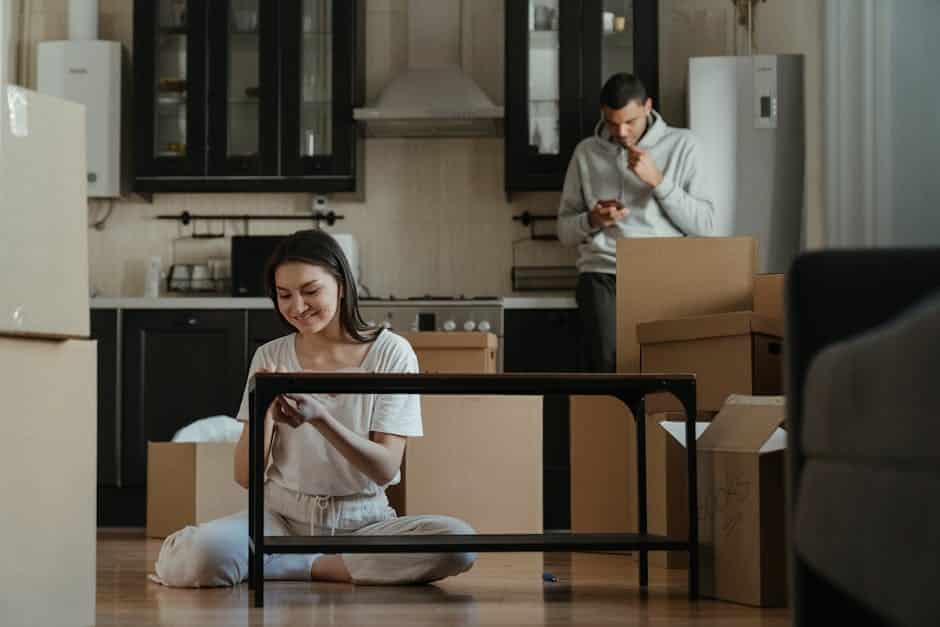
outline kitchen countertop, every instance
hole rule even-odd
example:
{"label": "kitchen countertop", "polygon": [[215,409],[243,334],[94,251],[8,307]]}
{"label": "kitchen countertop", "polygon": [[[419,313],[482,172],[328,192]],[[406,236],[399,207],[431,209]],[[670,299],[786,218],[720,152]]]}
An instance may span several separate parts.
{"label": "kitchen countertop", "polygon": [[[272,304],[269,298],[243,298],[219,296],[198,296],[194,297],[178,296],[167,296],[158,298],[136,297],[96,297],[90,299],[90,308],[95,309],[272,309]],[[573,295],[532,293],[524,295],[516,294],[500,298],[505,309],[576,309],[576,303]]]}
{"label": "kitchen countertop", "polygon": [[265,297],[249,298],[242,298],[218,296],[184,297],[167,296],[158,298],[138,297],[96,297],[90,299],[90,308],[95,309],[273,309],[271,299]]}

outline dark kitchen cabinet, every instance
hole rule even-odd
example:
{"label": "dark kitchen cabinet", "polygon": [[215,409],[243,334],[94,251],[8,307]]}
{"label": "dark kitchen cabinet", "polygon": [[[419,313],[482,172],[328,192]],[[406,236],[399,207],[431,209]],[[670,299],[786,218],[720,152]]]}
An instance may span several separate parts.
{"label": "dark kitchen cabinet", "polygon": [[119,333],[121,312],[114,309],[92,309],[90,313],[91,336],[97,343],[97,524],[101,526],[122,526],[139,524],[138,520],[143,520],[142,495],[141,491],[127,491],[121,489],[120,462],[120,410],[119,393],[121,376],[119,370],[119,352],[120,348]]}
{"label": "dark kitchen cabinet", "polygon": [[[504,371],[537,373],[554,372],[578,372],[581,368],[581,333],[577,309],[541,309],[519,310],[509,309],[504,312]],[[553,395],[544,397],[543,412],[543,483],[544,505],[543,525],[546,530],[570,530],[570,465],[569,400],[567,396]]]}
{"label": "dark kitchen cabinet", "polygon": [[280,319],[274,311],[273,307],[269,310],[247,310],[247,353],[246,374],[252,358],[259,347],[268,342],[293,332],[294,328],[289,328]]}
{"label": "dark kitchen cabinet", "polygon": [[97,428],[97,448],[98,452],[97,475],[98,486],[116,486],[118,479],[119,443],[118,438],[119,433],[117,400],[118,384],[118,311],[113,309],[94,309],[90,311],[91,337],[97,341],[97,409],[98,413]]}
{"label": "dark kitchen cabinet", "polygon": [[240,403],[247,366],[245,362],[245,312],[240,310],[125,310],[123,314],[123,342],[124,374],[122,420],[122,483],[128,487],[143,487],[146,482],[146,453],[148,441],[169,441],[177,430],[197,419],[218,415],[234,416]]}
{"label": "dark kitchen cabinet", "polygon": [[352,191],[356,186],[358,132],[351,113],[362,97],[361,3],[338,0],[136,0],[134,22],[136,192],[311,192]]}
{"label": "dark kitchen cabinet", "polygon": [[658,107],[658,0],[507,0],[505,15],[505,187],[507,192],[534,190],[560,190],[574,149],[579,141],[593,133],[600,116],[600,89],[609,76],[619,72],[632,72],[643,80],[654,102]]}

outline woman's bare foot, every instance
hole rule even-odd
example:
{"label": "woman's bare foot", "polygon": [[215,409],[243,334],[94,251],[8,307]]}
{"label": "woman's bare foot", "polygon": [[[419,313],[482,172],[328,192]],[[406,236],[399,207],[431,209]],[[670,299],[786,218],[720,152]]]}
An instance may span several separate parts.
{"label": "woman's bare foot", "polygon": [[311,568],[311,578],[315,581],[342,582],[351,582],[351,576],[345,565],[344,561],[340,555],[325,555],[315,560]]}

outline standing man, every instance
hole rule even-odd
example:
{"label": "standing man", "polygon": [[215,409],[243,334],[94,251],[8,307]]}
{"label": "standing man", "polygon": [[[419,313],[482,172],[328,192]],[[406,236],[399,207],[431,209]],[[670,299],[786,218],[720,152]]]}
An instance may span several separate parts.
{"label": "standing man", "polygon": [[614,372],[616,368],[616,248],[618,240],[625,237],[671,237],[712,235],[715,227],[714,206],[704,195],[697,143],[689,130],[669,127],[655,110],[641,81],[631,74],[621,73],[612,76],[601,89],[601,118],[592,137],[583,140],[576,147],[567,171],[558,219],[558,236],[563,245],[578,246],[579,277],[576,295],[586,342],[587,370],[591,372]]}

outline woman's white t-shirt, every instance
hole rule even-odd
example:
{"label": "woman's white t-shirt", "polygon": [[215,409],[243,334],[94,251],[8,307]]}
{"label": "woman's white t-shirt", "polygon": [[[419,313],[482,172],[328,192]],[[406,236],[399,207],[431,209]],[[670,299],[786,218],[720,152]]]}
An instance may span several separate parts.
{"label": "woman's white t-shirt", "polygon": [[[346,460],[312,425],[306,424],[295,429],[279,423],[267,477],[281,486],[304,494],[337,496],[378,494],[384,489]],[[423,435],[419,395],[389,394],[343,394],[317,397],[337,420],[354,432],[366,438],[374,431],[410,437]],[[419,373],[417,358],[409,343],[401,337],[385,329],[373,342],[359,368],[343,368],[342,371],[384,373]],[[284,372],[303,372],[295,351],[295,333],[267,343],[258,348],[251,361],[249,376],[262,368]],[[237,418],[245,423],[249,417],[247,382]],[[400,483],[399,473],[389,485]]]}

